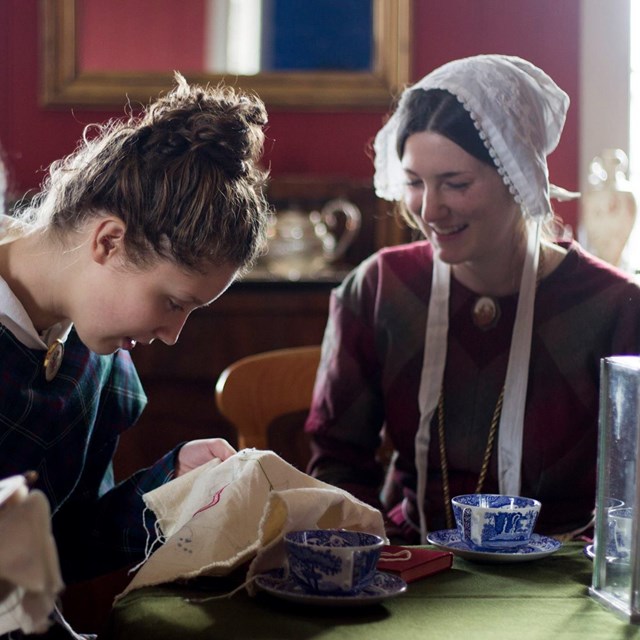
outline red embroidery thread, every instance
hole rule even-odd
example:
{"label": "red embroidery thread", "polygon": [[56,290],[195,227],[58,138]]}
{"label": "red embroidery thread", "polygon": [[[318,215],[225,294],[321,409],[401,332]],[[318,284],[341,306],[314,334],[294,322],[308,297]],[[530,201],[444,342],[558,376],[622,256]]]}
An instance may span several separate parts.
{"label": "red embroidery thread", "polygon": [[216,505],[219,501],[221,495],[223,491],[228,485],[226,485],[223,487],[213,495],[211,502],[199,509],[193,514],[192,518],[204,511]]}

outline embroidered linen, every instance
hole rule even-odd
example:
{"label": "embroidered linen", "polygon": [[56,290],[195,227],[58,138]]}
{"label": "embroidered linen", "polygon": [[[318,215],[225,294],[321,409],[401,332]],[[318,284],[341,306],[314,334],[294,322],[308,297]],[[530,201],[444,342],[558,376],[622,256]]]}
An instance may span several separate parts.
{"label": "embroidered linen", "polygon": [[[37,490],[28,492],[25,486],[14,494],[0,509],[0,590],[0,634],[19,629],[26,633],[43,633],[50,625],[49,615],[53,612],[56,599],[63,587],[55,544],[51,531],[49,503],[43,493]],[[6,482],[16,478],[8,478],[0,482],[0,487]]]}
{"label": "embroidered linen", "polygon": [[326,484],[299,471],[272,452],[245,449],[221,463],[214,460],[145,495],[144,501],[156,516],[158,526],[166,540],[145,562],[120,597],[135,588],[204,575],[226,575],[250,559],[247,588],[252,592],[251,577],[269,569],[284,566],[284,553],[281,541],[287,531],[306,528],[343,528],[367,531],[386,537],[381,513],[342,490]]}

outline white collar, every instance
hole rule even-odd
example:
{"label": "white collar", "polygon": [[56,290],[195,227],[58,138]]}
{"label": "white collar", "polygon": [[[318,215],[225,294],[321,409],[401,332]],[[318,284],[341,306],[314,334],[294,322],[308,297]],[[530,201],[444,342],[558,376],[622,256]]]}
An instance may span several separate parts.
{"label": "white collar", "polygon": [[[37,331],[24,307],[4,279],[0,277],[0,322],[8,328],[18,340],[28,348],[46,350],[56,341],[64,343],[68,337],[73,323],[69,320],[55,324],[41,333]],[[0,214],[0,245],[9,242],[33,229],[21,221],[4,214]]]}
{"label": "white collar", "polygon": [[40,334],[37,331],[23,306],[8,285],[4,279],[0,278],[0,322],[4,325],[15,335],[18,340],[28,348],[46,350],[57,340],[65,343],[72,327],[72,321],[56,323]]}

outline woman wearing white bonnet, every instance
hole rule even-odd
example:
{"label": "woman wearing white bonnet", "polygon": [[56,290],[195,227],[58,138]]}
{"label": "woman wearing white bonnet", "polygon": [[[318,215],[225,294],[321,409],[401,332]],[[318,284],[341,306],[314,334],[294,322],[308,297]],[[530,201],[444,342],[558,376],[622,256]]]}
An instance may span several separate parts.
{"label": "woman wearing white bonnet", "polygon": [[[379,251],[356,268],[332,294],[330,313],[307,431],[312,435],[311,475],[346,489],[386,512],[390,537],[412,543],[424,541],[426,532],[453,527],[449,501],[455,495],[480,491],[525,495],[542,501],[538,533],[571,536],[589,529],[595,502],[599,362],[603,356],[638,352],[640,345],[640,288],[626,275],[586,253],[576,242],[554,238],[551,199],[578,196],[549,184],[546,158],[558,144],[570,99],[545,72],[521,58],[499,55],[482,55],[446,63],[406,90],[374,142],[376,195],[401,204],[404,218],[427,239]],[[394,450],[387,474],[377,457],[382,427]]]}

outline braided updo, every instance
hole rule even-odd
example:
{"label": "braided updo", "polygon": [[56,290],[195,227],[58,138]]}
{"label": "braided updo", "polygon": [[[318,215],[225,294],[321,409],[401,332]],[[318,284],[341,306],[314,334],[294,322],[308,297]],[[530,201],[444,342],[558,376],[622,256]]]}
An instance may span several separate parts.
{"label": "braided updo", "polygon": [[127,224],[125,242],[129,258],[137,265],[149,264],[159,255],[189,269],[198,269],[205,264],[232,264],[245,269],[264,248],[268,208],[263,191],[266,175],[257,165],[262,151],[267,115],[262,101],[255,96],[225,86],[209,87],[188,84],[177,72],[175,88],[148,106],[141,115],[87,127],[80,145],[73,154],[52,164],[41,192],[19,215],[32,224],[51,228],[63,237],[67,232],[80,228],[87,219],[105,212],[118,215]]}

